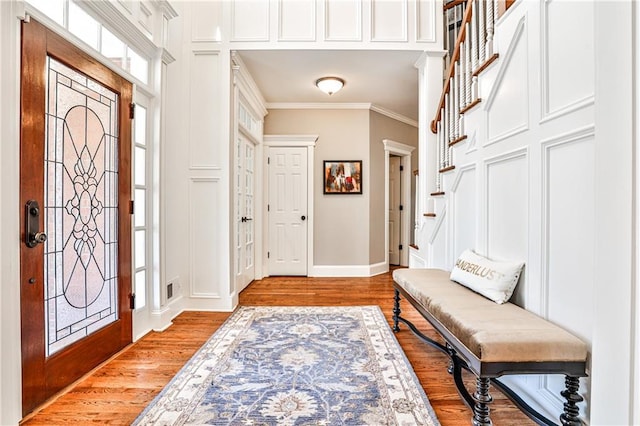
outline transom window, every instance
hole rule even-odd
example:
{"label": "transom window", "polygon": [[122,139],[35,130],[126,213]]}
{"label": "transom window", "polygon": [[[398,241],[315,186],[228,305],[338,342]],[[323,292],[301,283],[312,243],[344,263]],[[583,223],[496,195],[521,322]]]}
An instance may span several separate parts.
{"label": "transom window", "polygon": [[30,4],[42,12],[48,17],[63,27],[93,49],[100,53],[144,84],[149,84],[149,60],[143,56],[101,24],[72,0],[25,0]]}

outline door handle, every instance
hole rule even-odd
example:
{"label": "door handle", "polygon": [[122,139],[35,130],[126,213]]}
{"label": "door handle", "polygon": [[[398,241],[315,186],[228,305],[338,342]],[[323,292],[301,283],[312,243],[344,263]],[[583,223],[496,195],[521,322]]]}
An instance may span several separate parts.
{"label": "door handle", "polygon": [[303,221],[306,220],[306,216],[304,215],[302,216],[301,217],[302,222]]}
{"label": "door handle", "polygon": [[40,213],[40,208],[38,202],[34,200],[29,200],[25,206],[26,217],[25,222],[25,243],[28,247],[32,248],[46,241],[47,237],[45,233],[39,231]]}
{"label": "door handle", "polygon": [[241,220],[241,222],[245,222],[253,220],[252,218],[244,217],[242,217]]}

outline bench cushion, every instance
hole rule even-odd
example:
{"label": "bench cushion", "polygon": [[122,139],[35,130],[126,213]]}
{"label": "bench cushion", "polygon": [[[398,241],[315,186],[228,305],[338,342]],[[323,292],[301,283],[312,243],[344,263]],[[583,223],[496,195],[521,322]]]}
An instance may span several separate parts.
{"label": "bench cushion", "polygon": [[430,313],[482,362],[516,362],[587,361],[587,346],[584,342],[565,330],[512,303],[497,304],[449,279],[449,272],[436,269],[398,269],[393,272],[394,281],[399,285]]}

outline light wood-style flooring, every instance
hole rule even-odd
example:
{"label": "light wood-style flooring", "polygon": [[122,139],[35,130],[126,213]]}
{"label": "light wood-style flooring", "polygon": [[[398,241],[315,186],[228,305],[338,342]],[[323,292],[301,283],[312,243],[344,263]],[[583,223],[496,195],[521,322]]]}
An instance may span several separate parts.
{"label": "light wood-style flooring", "polygon": [[[205,312],[185,312],[174,318],[173,325],[163,332],[151,332],[71,387],[22,423],[26,425],[107,424],[130,424],[230,314]],[[240,295],[240,305],[294,306],[349,305],[379,305],[390,323],[392,318],[393,292],[391,273],[369,278],[332,278],[272,277],[253,282]],[[396,336],[422,385],[442,425],[471,425],[471,411],[461,402],[451,377],[447,372],[448,359],[445,355],[418,340],[406,327],[401,325],[401,330]],[[534,424],[495,389],[491,406],[494,425],[530,425]],[[404,316],[433,338],[438,335],[406,301],[402,306]],[[469,374],[468,383],[473,386],[474,379]]]}

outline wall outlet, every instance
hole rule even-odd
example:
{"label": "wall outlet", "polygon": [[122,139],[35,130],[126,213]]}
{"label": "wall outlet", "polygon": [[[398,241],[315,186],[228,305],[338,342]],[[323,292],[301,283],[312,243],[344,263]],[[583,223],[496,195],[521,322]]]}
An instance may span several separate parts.
{"label": "wall outlet", "polygon": [[167,286],[167,299],[169,299],[173,297],[173,283],[169,282]]}

